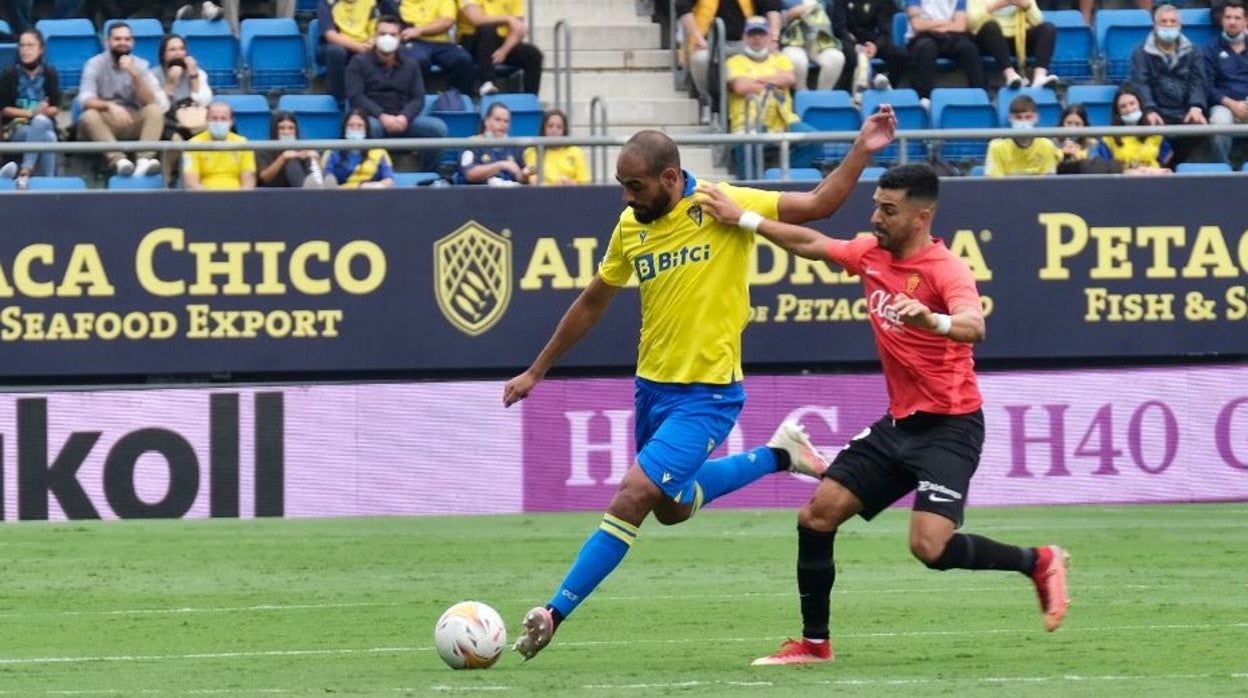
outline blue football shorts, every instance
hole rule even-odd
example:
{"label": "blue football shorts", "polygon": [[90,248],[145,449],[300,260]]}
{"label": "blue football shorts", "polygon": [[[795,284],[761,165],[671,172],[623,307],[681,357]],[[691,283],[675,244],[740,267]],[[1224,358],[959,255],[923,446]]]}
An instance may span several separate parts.
{"label": "blue football shorts", "polygon": [[713,451],[721,445],[730,433],[745,402],[746,394],[742,382],[723,385],[658,383],[637,377],[635,398],[637,458],[647,476],[668,496],[678,503],[694,502],[694,476]]}

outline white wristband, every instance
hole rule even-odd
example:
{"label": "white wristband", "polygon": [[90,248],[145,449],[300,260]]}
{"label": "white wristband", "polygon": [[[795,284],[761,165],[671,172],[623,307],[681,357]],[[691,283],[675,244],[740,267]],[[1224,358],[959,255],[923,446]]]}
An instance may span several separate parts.
{"label": "white wristband", "polygon": [[944,335],[948,335],[952,327],[952,320],[949,314],[934,313],[937,322],[937,326],[934,330],[937,334]]}
{"label": "white wristband", "polygon": [[744,211],[737,222],[738,227],[752,232],[756,232],[764,219],[762,215],[752,211]]}

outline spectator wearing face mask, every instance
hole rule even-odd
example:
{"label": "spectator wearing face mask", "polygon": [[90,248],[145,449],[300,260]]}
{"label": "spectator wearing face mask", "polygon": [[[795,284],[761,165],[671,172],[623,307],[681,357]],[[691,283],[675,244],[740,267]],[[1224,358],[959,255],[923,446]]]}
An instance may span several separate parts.
{"label": "spectator wearing face mask", "polygon": [[[44,40],[39,30],[31,29],[20,34],[18,47],[19,55],[18,63],[7,68],[0,77],[0,128],[6,139],[16,142],[54,142],[58,140],[55,120],[58,113],[61,94],[57,72],[51,67],[44,64]],[[32,175],[51,176],[56,174],[57,154],[53,152],[22,154],[20,164],[11,161],[0,168],[0,177],[15,179],[16,189],[27,189]]]}
{"label": "spectator wearing face mask", "polygon": [[[358,147],[331,151],[324,159],[324,169],[326,178],[332,177],[343,188],[373,189],[380,188],[388,188],[394,185],[393,170],[388,153],[384,149],[375,148],[365,151]],[[348,141],[356,142],[366,139],[368,126],[367,116],[361,109],[351,109],[344,119],[342,137]]]}
{"label": "spectator wearing face mask", "polygon": [[456,179],[456,184],[487,184],[495,186],[511,186],[529,183],[536,171],[535,167],[523,166],[525,160],[523,151],[519,147],[490,145],[489,139],[508,137],[511,120],[511,111],[500,102],[493,102],[482,119],[481,133],[475,138],[480,139],[480,144],[461,153],[460,167]]}
{"label": "spectator wearing face mask", "polygon": [[[1245,6],[1241,0],[1229,0],[1223,8],[1221,19],[1222,33],[1205,46],[1203,54],[1205,74],[1208,79],[1211,124],[1224,125],[1248,123],[1248,52],[1245,32],[1248,26],[1245,15]],[[1234,142],[1231,136],[1221,135],[1213,137],[1214,159],[1230,163]]]}
{"label": "spectator wearing face mask", "polygon": [[[1095,151],[1097,157],[1112,159],[1121,164],[1125,174],[1163,174],[1171,172],[1164,167],[1173,160],[1173,150],[1168,140],[1159,135],[1139,136],[1103,137]],[[1115,126],[1140,126],[1143,119],[1143,98],[1139,90],[1130,85],[1123,85],[1115,95],[1111,123]]]}
{"label": "spectator wearing face mask", "polygon": [[[399,51],[401,23],[397,17],[387,15],[377,19],[373,51],[355,56],[349,64],[346,75],[346,91],[350,106],[367,114],[369,138],[445,138],[448,133],[445,123],[439,119],[421,115],[425,99],[425,88],[419,63],[405,52]],[[423,161],[427,169],[434,169],[438,160],[437,153],[424,153]]]}
{"label": "spectator wearing face mask", "polygon": [[[1000,177],[1007,176],[1055,174],[1058,164],[1063,160],[1063,153],[1053,141],[1047,138],[1021,137],[992,139],[989,144],[985,172],[987,176]],[[1037,104],[1031,96],[1021,95],[1011,100],[1009,118],[1011,128],[1021,134],[1034,128],[1038,119]]]}
{"label": "spectator wearing face mask", "polygon": [[[160,141],[165,125],[165,113],[168,107],[158,80],[146,61],[132,55],[134,40],[131,28],[122,21],[110,26],[107,38],[107,50],[88,59],[84,66],[77,98],[83,109],[78,126],[79,140],[111,143],[120,140]],[[122,151],[112,151],[106,154],[106,165],[118,174],[142,176],[161,168],[153,150],[137,153],[137,161],[131,161]]]}
{"label": "spectator wearing face mask", "polygon": [[[279,151],[265,150],[256,152],[257,179],[260,187],[280,188],[319,187],[331,185],[323,175],[319,154],[311,149],[292,149]],[[301,139],[297,116],[288,111],[278,111],[272,115],[269,139],[292,143]]]}
{"label": "spectator wearing face mask", "polygon": [[[1207,124],[1204,109],[1209,101],[1201,54],[1187,37],[1183,35],[1180,16],[1176,6],[1164,4],[1156,7],[1153,14],[1154,30],[1132,54],[1132,69],[1129,82],[1138,89],[1142,97],[1143,123],[1149,125],[1178,124]],[[1173,145],[1175,151],[1173,165],[1193,160],[1206,138],[1176,138]]]}
{"label": "spectator wearing face mask", "polygon": [[318,21],[321,34],[317,44],[317,60],[326,66],[326,87],[328,92],[340,101],[345,98],[344,76],[350,60],[357,55],[373,52],[376,21],[380,13],[378,0],[318,0]]}
{"label": "spectator wearing face mask", "polygon": [[[188,190],[228,190],[251,189],[256,186],[256,163],[253,150],[215,150],[211,151],[187,151],[183,156],[182,171],[184,188]],[[231,105],[221,102],[212,102],[208,108],[206,131],[191,138],[188,142],[222,142],[245,143],[248,139],[233,132],[234,118]]]}

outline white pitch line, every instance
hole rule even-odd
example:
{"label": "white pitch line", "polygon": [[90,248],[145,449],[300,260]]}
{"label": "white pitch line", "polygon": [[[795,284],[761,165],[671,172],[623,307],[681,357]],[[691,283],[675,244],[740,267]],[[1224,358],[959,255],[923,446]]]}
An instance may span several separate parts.
{"label": "white pitch line", "polygon": [[[263,604],[248,606],[222,607],[184,607],[157,609],[76,610],[56,611],[55,615],[68,616],[172,615],[177,614],[253,612],[348,608],[401,605],[395,602],[352,602],[350,603],[315,604]],[[30,613],[10,613],[0,614],[0,619],[7,618],[33,617],[47,614],[32,612]]]}
{"label": "white pitch line", "polygon": [[[205,659],[286,657],[427,652],[436,650],[434,646],[397,646],[358,649],[350,648],[295,650],[268,650],[152,655],[115,655],[0,658],[0,666],[113,662],[132,662]],[[866,632],[837,633],[836,638],[869,638],[966,636],[1012,634],[1039,634],[1037,628],[1023,628]],[[719,643],[774,642],[782,638],[778,636],[761,637],[713,638],[680,638],[624,640],[578,641],[561,643],[560,646],[573,647],[685,644],[696,643]],[[1248,622],[1224,624],[1166,624],[1111,626],[1083,628],[1065,628],[1062,633],[1108,633],[1128,631],[1189,630],[1208,630],[1248,628]]]}

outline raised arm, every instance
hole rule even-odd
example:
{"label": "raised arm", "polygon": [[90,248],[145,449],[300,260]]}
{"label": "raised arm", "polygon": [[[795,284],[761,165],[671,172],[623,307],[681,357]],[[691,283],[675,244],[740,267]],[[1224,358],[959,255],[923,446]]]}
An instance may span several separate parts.
{"label": "raised arm", "polygon": [[828,217],[837,211],[849,197],[857,183],[864,168],[869,165],[874,154],[888,145],[893,139],[897,124],[896,116],[891,106],[886,104],[866,120],[849,153],[836,169],[809,192],[784,192],[779,199],[779,219],[786,223],[804,223]]}
{"label": "raised arm", "polygon": [[528,369],[506,383],[503,398],[504,406],[508,407],[525,398],[562,356],[586,335],[598,323],[617,293],[618,288],[607,283],[599,276],[595,276],[564,314],[551,337]]}
{"label": "raised arm", "polygon": [[796,225],[767,219],[756,213],[746,212],[722,190],[715,186],[703,183],[699,184],[697,197],[704,211],[721,223],[740,226],[744,229],[757,232],[767,239],[791,253],[813,260],[829,260],[827,250],[833,239],[819,231]]}
{"label": "raised arm", "polygon": [[982,311],[982,306],[978,304],[967,304],[951,309],[951,313],[947,315],[933,312],[917,299],[899,295],[890,307],[904,324],[943,335],[952,340],[965,343],[982,342],[986,335],[986,325]]}

